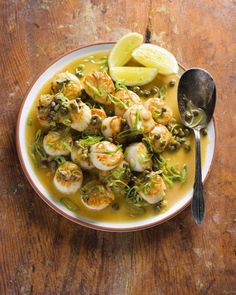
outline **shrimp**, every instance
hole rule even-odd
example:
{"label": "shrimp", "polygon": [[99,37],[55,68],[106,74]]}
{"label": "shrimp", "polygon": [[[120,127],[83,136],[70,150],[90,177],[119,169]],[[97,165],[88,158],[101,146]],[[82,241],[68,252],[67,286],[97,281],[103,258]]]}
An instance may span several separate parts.
{"label": "shrimp", "polygon": [[133,171],[142,172],[147,169],[149,169],[152,167],[152,163],[151,156],[150,156],[146,147],[143,143],[139,142],[140,143],[134,143],[129,145],[126,149],[124,155],[125,155],[125,159],[129,164],[131,170]]}
{"label": "shrimp", "polygon": [[90,150],[90,157],[91,161],[96,168],[102,170],[111,170],[118,166],[122,161],[124,156],[122,151],[121,146],[117,146],[114,144],[108,141],[102,141],[98,143],[93,145]]}
{"label": "shrimp", "polygon": [[79,165],[82,169],[86,170],[90,170],[90,169],[94,168],[94,166],[91,161],[89,155],[89,151],[88,147],[81,147],[73,146],[72,149],[71,153],[71,157],[72,161]]}
{"label": "shrimp", "polygon": [[37,117],[41,126],[46,127],[50,127],[50,120],[49,111],[51,103],[53,102],[54,96],[49,94],[44,94],[46,95],[41,95],[39,99],[39,104],[38,108]]}
{"label": "shrimp", "polygon": [[109,100],[109,95],[114,95],[115,91],[114,83],[113,82],[109,75],[105,72],[95,72],[93,73],[85,76],[84,85],[85,90],[88,95],[93,98],[93,100],[99,103],[106,105],[110,105],[111,103],[110,98]]}
{"label": "shrimp", "polygon": [[172,136],[168,129],[163,125],[159,124],[157,124],[153,130],[148,134],[148,136],[151,140],[152,145],[155,152],[159,153],[165,150],[165,149],[168,145],[170,141]]}
{"label": "shrimp", "polygon": [[72,123],[71,124],[71,128],[72,128],[78,131],[84,131],[89,125],[92,117],[90,108],[84,103],[81,101],[77,102],[77,100],[71,100],[70,105],[70,114]]}
{"label": "shrimp", "polygon": [[54,93],[62,92],[68,99],[71,99],[79,97],[81,94],[83,87],[79,79],[73,74],[68,71],[65,72],[61,73],[60,73],[55,76],[51,83],[51,88]]}
{"label": "shrimp", "polygon": [[49,131],[49,132],[43,139],[43,147],[45,151],[48,155],[53,157],[58,156],[66,156],[70,154],[72,145],[73,144],[71,136],[68,134],[69,135],[64,135],[63,132],[53,131]]}
{"label": "shrimp", "polygon": [[102,133],[106,139],[112,138],[114,137],[121,131],[124,120],[124,119],[120,118],[122,117],[116,116],[112,116],[114,117],[109,117],[103,120],[101,125],[101,129]]}
{"label": "shrimp", "polygon": [[101,134],[101,129],[102,121],[107,117],[105,111],[103,109],[97,108],[92,108],[91,111],[91,121],[89,125],[86,130],[86,134],[93,135],[97,135]]}
{"label": "shrimp", "polygon": [[140,183],[138,183],[138,186],[142,189],[138,190],[139,195],[150,204],[154,204],[158,202],[163,199],[164,195],[165,197],[166,186],[161,176],[154,172],[150,172],[150,173],[146,175],[146,177],[144,181]]}
{"label": "shrimp", "polygon": [[[134,104],[140,104],[141,102],[140,97],[135,93],[134,92],[127,89],[122,89],[115,93],[115,97],[119,99],[124,105],[120,104],[115,104],[115,114],[118,116],[123,116],[127,108],[131,106]],[[126,109],[125,105],[127,105],[127,107]]]}
{"label": "shrimp", "polygon": [[58,167],[58,168],[55,174],[53,181],[55,187],[61,192],[65,194],[70,194],[74,193],[79,190],[82,184],[83,180],[83,174],[79,166],[73,162],[67,161]]}
{"label": "shrimp", "polygon": [[132,106],[125,112],[124,117],[127,121],[128,124],[131,129],[136,129],[143,133],[146,133],[150,131],[154,128],[155,124],[155,121],[153,120],[151,112],[145,109],[143,105],[136,104]]}
{"label": "shrimp", "polygon": [[102,210],[111,204],[115,198],[113,193],[109,190],[102,184],[97,181],[91,181],[86,184],[86,185],[82,187],[81,192],[81,199],[83,204],[88,208],[94,210]]}
{"label": "shrimp", "polygon": [[154,97],[149,99],[144,103],[144,107],[152,113],[152,116],[154,120],[158,123],[163,125],[167,125],[171,120],[173,116],[173,113],[170,107],[166,106],[164,102],[158,98]]}

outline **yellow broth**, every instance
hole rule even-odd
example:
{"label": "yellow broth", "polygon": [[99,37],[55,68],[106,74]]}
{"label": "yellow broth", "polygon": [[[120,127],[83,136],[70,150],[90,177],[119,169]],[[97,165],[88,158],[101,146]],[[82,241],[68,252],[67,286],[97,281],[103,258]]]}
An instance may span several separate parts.
{"label": "yellow broth", "polygon": [[[159,214],[159,212],[151,206],[146,206],[145,211],[140,214],[132,213],[130,210],[131,206],[126,201],[124,197],[120,196],[116,196],[116,200],[119,204],[119,210],[115,211],[109,206],[103,210],[99,211],[90,210],[83,205],[79,192],[69,195],[64,194],[60,192],[54,187],[53,182],[54,173],[48,168],[37,167],[34,163],[31,156],[32,144],[34,140],[35,134],[38,129],[42,128],[39,123],[37,117],[37,108],[40,95],[43,94],[50,93],[50,86],[51,80],[45,82],[44,87],[39,92],[29,113],[29,118],[32,120],[30,125],[26,124],[26,139],[29,156],[32,165],[40,181],[44,185],[51,196],[59,201],[63,198],[69,198],[80,208],[75,213],[82,217],[94,220],[113,222],[126,222],[130,220],[135,220],[144,219]],[[188,139],[191,144],[191,151],[186,153],[182,147],[176,152],[164,152],[163,156],[170,161],[171,165],[177,165],[180,169],[185,163],[187,166],[187,179],[186,183],[182,184],[175,182],[173,188],[167,187],[166,195],[165,199],[168,201],[167,210],[185,195],[192,187],[194,179],[195,160],[195,156],[194,152],[195,148],[193,134]],[[166,85],[172,79],[176,80],[176,83],[174,87],[167,87],[166,100],[165,99],[166,104],[172,108],[174,117],[179,123],[180,120],[177,103],[177,86],[179,79],[178,75],[170,76],[165,76],[157,75],[157,77],[148,85],[142,88],[148,88],[153,85]],[[85,56],[72,62],[60,72],[67,70],[75,74],[75,70],[78,65],[82,63],[86,65],[84,72],[86,74],[98,70],[100,65],[94,64],[90,62],[84,62]],[[208,137],[206,136],[201,139],[202,157],[202,162],[204,165],[208,141]],[[103,51],[93,55],[98,59],[104,56],[108,55],[108,51]]]}

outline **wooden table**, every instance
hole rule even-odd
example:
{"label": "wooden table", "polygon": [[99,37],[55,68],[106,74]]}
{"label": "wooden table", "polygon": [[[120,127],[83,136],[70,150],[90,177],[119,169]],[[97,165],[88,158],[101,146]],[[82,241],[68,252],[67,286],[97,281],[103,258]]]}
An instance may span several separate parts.
{"label": "wooden table", "polygon": [[[195,294],[236,295],[236,243],[235,236],[236,214],[235,210],[236,172],[235,144],[236,140],[235,123],[236,123],[235,76],[236,63],[235,56],[236,2],[232,0],[200,0],[158,1],[152,0],[108,1],[18,0],[1,0],[0,5],[0,44],[1,68],[0,91],[2,110],[0,116],[0,190],[1,194],[0,213],[1,222],[0,235],[0,294],[102,294],[112,295],[135,294],[162,295]],[[140,232],[120,234],[98,232],[81,227],[63,218],[49,208],[33,191],[22,172],[16,153],[15,142],[15,130],[17,114],[22,100],[30,84],[45,66],[60,55],[79,46],[95,42],[116,40],[129,31],[137,31],[143,33],[152,42],[163,46],[172,51],[180,62],[188,67],[197,66],[205,68],[211,72],[216,81],[218,98],[215,117],[218,129],[217,154],[210,177],[205,186],[206,206],[206,217],[203,225],[197,226],[193,223],[190,207],[170,221],[160,226]]]}

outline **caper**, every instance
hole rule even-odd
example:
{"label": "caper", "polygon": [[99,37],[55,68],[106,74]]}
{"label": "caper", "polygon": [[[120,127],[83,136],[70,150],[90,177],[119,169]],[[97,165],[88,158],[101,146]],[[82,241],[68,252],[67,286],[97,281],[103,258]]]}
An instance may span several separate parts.
{"label": "caper", "polygon": [[106,112],[108,116],[114,116],[115,115],[114,110],[110,109],[111,110],[107,110]]}
{"label": "caper", "polygon": [[66,115],[68,112],[68,108],[64,106],[61,106],[60,108],[60,112],[62,115]]}
{"label": "caper", "polygon": [[71,109],[76,110],[77,109],[77,105],[75,103],[71,103],[70,105]]}
{"label": "caper", "polygon": [[201,132],[203,136],[206,136],[208,134],[207,129],[208,128],[204,128],[204,130],[203,128]]}
{"label": "caper", "polygon": [[184,131],[180,128],[178,134],[179,137],[184,137],[185,135]]}
{"label": "caper", "polygon": [[176,142],[176,147],[177,149],[180,148],[181,144],[180,142]]}
{"label": "caper", "polygon": [[85,65],[83,64],[79,64],[77,68],[77,69],[82,70],[86,69],[85,68]]}
{"label": "caper", "polygon": [[197,110],[193,110],[192,113],[194,116],[195,117],[197,117],[199,115],[199,111]]}
{"label": "caper", "polygon": [[159,92],[159,88],[157,86],[153,86],[151,89],[151,94],[157,94]]}
{"label": "caper", "polygon": [[77,72],[76,75],[78,78],[82,78],[84,75],[85,74],[81,72]]}
{"label": "caper", "polygon": [[144,95],[145,97],[149,97],[150,95],[150,90],[144,90]]}
{"label": "caper", "polygon": [[190,130],[187,128],[184,129],[185,136],[191,135],[190,134]]}
{"label": "caper", "polygon": [[176,135],[178,135],[179,132],[177,128],[174,128],[173,130],[173,134]]}
{"label": "caper", "polygon": [[169,87],[174,87],[176,83],[176,81],[175,80],[171,80],[169,83]]}
{"label": "caper", "polygon": [[186,139],[183,137],[184,138],[179,138],[179,142],[182,143],[184,143]]}
{"label": "caper", "polygon": [[140,87],[136,86],[135,85],[132,89],[132,91],[135,91],[133,92],[138,93],[140,91]]}
{"label": "caper", "polygon": [[118,203],[113,203],[111,206],[114,211],[120,210],[119,209],[120,207]]}
{"label": "caper", "polygon": [[160,143],[160,147],[164,147],[166,145],[166,141],[161,141]]}
{"label": "caper", "polygon": [[162,107],[161,112],[162,110],[162,113],[166,112],[168,110],[166,108]]}
{"label": "caper", "polygon": [[185,113],[185,119],[186,121],[190,121],[192,119],[192,115],[191,112],[187,111]]}
{"label": "caper", "polygon": [[92,124],[96,124],[100,122],[101,121],[99,117],[97,116],[92,116],[91,122]]}
{"label": "caper", "polygon": [[183,143],[184,150],[188,152],[191,150],[191,146],[190,145],[185,143],[184,145]]}
{"label": "caper", "polygon": [[176,149],[176,145],[172,144],[168,146],[168,150],[171,151],[175,151]]}
{"label": "caper", "polygon": [[144,96],[144,91],[140,89],[138,93],[139,96]]}

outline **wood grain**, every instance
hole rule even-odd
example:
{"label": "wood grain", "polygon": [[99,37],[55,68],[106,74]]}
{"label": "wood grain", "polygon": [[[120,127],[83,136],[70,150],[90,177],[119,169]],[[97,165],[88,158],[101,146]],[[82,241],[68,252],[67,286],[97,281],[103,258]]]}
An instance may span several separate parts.
{"label": "wood grain", "polygon": [[[0,5],[0,69],[1,73],[0,86],[0,95],[2,106],[0,117],[0,190],[1,194],[0,213],[1,224],[0,233],[0,294],[103,294],[112,295],[135,294],[161,295],[190,294],[227,294],[231,295],[236,294],[236,250],[235,227],[236,223],[235,198],[236,155],[235,151],[236,95],[235,59],[236,53],[236,2],[232,0],[157,1],[153,0],[70,1],[36,0],[1,0]],[[34,193],[23,174],[17,158],[15,144],[15,129],[17,113],[23,98],[30,84],[39,73],[50,61],[67,51],[88,43],[116,40],[125,33],[130,31],[137,31],[146,35],[147,41],[162,45],[172,51],[181,63],[189,67],[194,66],[203,67],[210,71],[216,80],[217,93],[216,119],[218,128],[217,155],[209,180],[205,186],[206,196],[206,218],[203,225],[197,227],[193,222],[189,208],[170,221],[160,226],[140,232],[120,234],[104,233],[83,228],[63,218],[54,212]]]}

